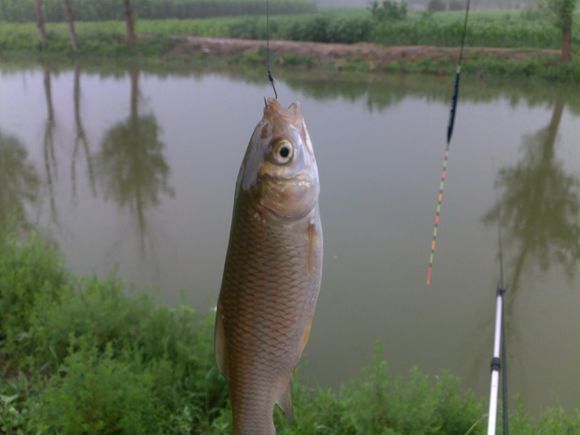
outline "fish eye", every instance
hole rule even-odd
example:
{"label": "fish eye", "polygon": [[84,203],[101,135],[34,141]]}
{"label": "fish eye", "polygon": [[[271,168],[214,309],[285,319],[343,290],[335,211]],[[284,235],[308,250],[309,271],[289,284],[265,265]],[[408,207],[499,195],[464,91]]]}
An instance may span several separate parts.
{"label": "fish eye", "polygon": [[292,144],[288,141],[283,139],[275,143],[272,153],[274,161],[279,164],[286,164],[291,161],[293,157],[294,151]]}

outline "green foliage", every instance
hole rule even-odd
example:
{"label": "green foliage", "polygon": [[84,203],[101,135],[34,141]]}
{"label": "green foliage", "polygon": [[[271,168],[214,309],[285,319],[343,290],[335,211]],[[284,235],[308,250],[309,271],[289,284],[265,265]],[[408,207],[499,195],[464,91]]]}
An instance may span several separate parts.
{"label": "green foliage", "polygon": [[29,428],[30,416],[30,412],[24,400],[27,394],[27,390],[29,386],[27,379],[23,376],[20,376],[13,380],[0,381],[0,433],[11,434]]}
{"label": "green foliage", "polygon": [[[365,370],[361,379],[342,388],[334,406],[331,400],[332,396],[324,398],[328,393],[317,391],[316,396],[322,396],[321,404],[328,404],[321,410],[315,410],[310,419],[315,420],[315,416],[320,414],[339,419],[338,428],[329,421],[329,426],[337,428],[339,433],[369,433],[412,434],[466,433],[473,424],[478,421],[483,413],[483,404],[474,398],[473,394],[462,394],[457,378],[447,375],[433,379],[413,369],[407,378],[396,377],[390,374],[386,363],[377,358],[375,364]],[[298,429],[295,433],[312,433],[305,426],[302,431]]]}
{"label": "green foliage", "polygon": [[372,17],[376,20],[380,22],[387,20],[401,20],[407,16],[407,4],[404,0],[399,3],[393,0],[383,0],[382,4],[377,0],[375,0],[371,5],[370,9]]}
{"label": "green foliage", "polygon": [[60,257],[54,250],[43,243],[37,235],[33,235],[23,242],[13,233],[0,231],[0,314],[0,345],[4,341],[7,348],[11,351],[27,339],[33,313],[41,299],[48,298],[57,300],[66,286],[67,278],[62,266]]}
{"label": "green foliage", "polygon": [[[186,19],[222,16],[264,15],[265,7],[264,0],[131,0],[139,18],[146,19],[162,19],[173,18]],[[123,19],[123,4],[118,0],[69,0],[77,20],[84,21],[119,20]],[[1,0],[0,5],[0,21],[17,22],[35,22],[34,0]],[[270,9],[272,14],[290,14],[311,13],[316,10],[316,4],[311,0],[270,0]],[[61,0],[43,0],[43,9],[46,20],[50,22],[63,22],[67,20]]]}
{"label": "green foliage", "polygon": [[541,4],[547,11],[553,23],[558,29],[562,30],[571,24],[576,6],[577,0],[542,0]]}
{"label": "green foliage", "polygon": [[41,395],[33,416],[32,425],[42,432],[61,433],[148,433],[159,430],[163,412],[157,405],[154,393],[154,379],[148,370],[142,370],[136,365],[121,359],[115,359],[112,347],[108,345],[104,351],[100,352],[94,347],[85,348],[68,356],[59,371],[60,376],[53,376]]}
{"label": "green foliage", "polygon": [[[466,45],[475,46],[515,48],[560,48],[561,35],[555,27],[547,20],[533,20],[525,19],[520,12],[482,12],[471,12],[469,22]],[[371,35],[371,40],[389,45],[422,45],[457,46],[461,42],[463,30],[464,12],[460,11],[450,11],[433,14],[410,14],[406,20],[394,22],[387,25],[377,25]],[[574,41],[577,47],[579,41]]]}

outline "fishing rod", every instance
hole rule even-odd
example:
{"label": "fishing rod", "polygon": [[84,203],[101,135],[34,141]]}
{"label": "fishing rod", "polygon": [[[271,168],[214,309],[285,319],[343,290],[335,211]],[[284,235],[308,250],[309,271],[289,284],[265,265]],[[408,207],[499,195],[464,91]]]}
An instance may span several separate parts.
{"label": "fishing rod", "polygon": [[463,31],[460,51],[456,71],[448,123],[447,128],[447,142],[445,147],[438,195],[434,223],[431,247],[427,272],[426,284],[430,287],[433,266],[437,243],[438,229],[440,221],[441,211],[447,173],[450,145],[454,127],[459,94],[459,87],[461,74],[461,70],[464,54],[464,50],[467,32],[467,28],[470,5],[470,0],[467,0],[465,14]]}
{"label": "fishing rod", "polygon": [[270,83],[273,89],[274,93],[276,99],[278,99],[277,89],[276,91],[275,82],[271,70],[271,65],[270,42],[270,17],[269,4],[269,0],[266,0],[266,58],[267,76]]}
{"label": "fishing rod", "polygon": [[501,231],[501,208],[498,201],[498,210],[497,223],[499,254],[499,261],[500,275],[497,287],[496,296],[496,312],[494,338],[493,353],[491,364],[491,372],[490,395],[488,417],[488,435],[495,435],[496,431],[499,388],[499,375],[501,371],[502,397],[502,407],[503,435],[509,435],[508,397],[507,390],[507,363],[504,312],[504,300],[506,289],[504,282],[503,253]]}

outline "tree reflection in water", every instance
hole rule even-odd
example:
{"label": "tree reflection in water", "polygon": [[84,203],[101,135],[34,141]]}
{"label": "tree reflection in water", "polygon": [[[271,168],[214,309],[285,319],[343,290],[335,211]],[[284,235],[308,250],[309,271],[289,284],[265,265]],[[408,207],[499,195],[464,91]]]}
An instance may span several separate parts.
{"label": "tree reflection in water", "polygon": [[38,198],[39,177],[33,164],[29,162],[27,152],[24,147],[18,139],[4,134],[0,130],[0,223],[4,223],[13,218],[16,222],[17,228],[22,229],[29,227],[29,222],[27,217],[26,208],[35,204]]}
{"label": "tree reflection in water", "polygon": [[45,98],[47,110],[47,118],[45,124],[43,139],[43,150],[45,170],[46,179],[49,197],[51,222],[57,223],[58,219],[55,196],[55,184],[57,177],[57,163],[54,146],[54,136],[56,128],[56,122],[52,96],[51,75],[48,65],[43,65],[43,79]]}
{"label": "tree reflection in water", "polygon": [[557,141],[559,126],[564,108],[564,102],[560,99],[555,103],[549,124],[537,132],[524,138],[523,157],[516,166],[500,169],[496,185],[504,192],[498,203],[484,216],[484,223],[494,224],[500,211],[502,229],[510,245],[517,243],[512,279],[509,285],[513,296],[517,293],[522,275],[529,258],[536,258],[542,271],[547,271],[552,264],[560,264],[569,276],[573,276],[580,253],[580,227],[579,223],[580,201],[578,193],[579,179],[575,176],[565,173],[562,162],[555,159],[555,145]]}
{"label": "tree reflection in water", "polygon": [[73,200],[76,204],[77,198],[77,181],[76,170],[79,153],[81,149],[84,153],[87,165],[87,172],[92,195],[96,197],[96,191],[94,170],[90,151],[90,147],[82,119],[81,112],[81,89],[80,80],[81,72],[79,63],[76,61],[74,69],[74,87],[73,91],[74,107],[75,127],[76,133],[71,165],[71,178],[73,194]]}
{"label": "tree reflection in water", "polygon": [[165,146],[159,139],[160,129],[153,114],[139,115],[139,71],[133,68],[130,71],[131,90],[129,119],[115,125],[106,133],[101,145],[101,152],[96,156],[97,174],[103,189],[105,199],[112,199],[121,207],[126,207],[137,222],[137,228],[140,244],[141,255],[146,255],[146,243],[147,225],[145,213],[148,208],[157,206],[162,195],[173,195],[173,190],[168,186],[169,167],[163,154]]}

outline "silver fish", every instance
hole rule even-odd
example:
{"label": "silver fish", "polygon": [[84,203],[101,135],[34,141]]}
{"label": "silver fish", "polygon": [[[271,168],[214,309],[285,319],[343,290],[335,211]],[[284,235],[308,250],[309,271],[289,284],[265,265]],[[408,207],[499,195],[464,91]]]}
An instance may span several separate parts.
{"label": "silver fish", "polygon": [[268,99],[263,118],[253,133],[238,175],[229,243],[216,315],[215,336],[215,350],[218,366],[227,379],[233,411],[233,431],[235,435],[272,435],[276,433],[273,421],[273,408],[276,403],[292,418],[291,381],[293,372],[308,341],[321,283],[323,238],[318,204],[319,192],[318,170],[311,141],[299,105],[295,103],[285,109],[274,99]]}

